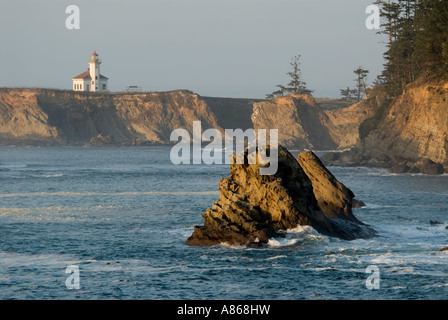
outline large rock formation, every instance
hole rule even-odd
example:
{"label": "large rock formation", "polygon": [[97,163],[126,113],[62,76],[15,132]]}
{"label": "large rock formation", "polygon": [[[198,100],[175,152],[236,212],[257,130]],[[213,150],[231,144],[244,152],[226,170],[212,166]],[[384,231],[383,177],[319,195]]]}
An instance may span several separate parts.
{"label": "large rock formation", "polygon": [[347,149],[355,146],[359,146],[361,142],[359,132],[359,125],[366,119],[373,116],[375,112],[375,108],[364,100],[346,107],[322,111],[326,117],[321,117],[322,123],[327,129],[332,139],[337,146],[337,149]]}
{"label": "large rock formation", "polygon": [[[286,148],[279,146],[278,155],[278,169],[275,175],[259,175],[260,164],[248,164],[248,149],[245,153],[245,164],[231,164],[229,177],[219,181],[220,198],[203,214],[204,226],[196,226],[192,235],[186,242],[191,245],[213,245],[225,242],[234,245],[249,245],[266,243],[272,237],[280,236],[282,230],[287,230],[302,225],[310,225],[320,233],[348,240],[371,237],[375,234],[374,230],[358,221],[351,212],[351,201],[353,197],[353,193],[333,178],[312,153],[299,156],[300,162],[306,162],[304,170],[297,160],[290,154]],[[329,178],[333,179],[328,183],[320,180]],[[324,209],[319,206],[320,202]]]}
{"label": "large rock formation", "polygon": [[395,99],[390,100],[380,88],[376,88],[371,95],[363,104],[369,105],[375,110],[374,114],[363,122],[359,127],[361,142],[357,148],[343,154],[330,154],[324,157],[326,164],[339,165],[352,165],[373,166],[389,168],[396,173],[413,173],[438,174],[448,171],[448,83],[424,83],[420,80],[407,86],[401,95]]}
{"label": "large rock formation", "polygon": [[48,89],[25,89],[1,88],[0,93],[0,145],[121,145],[170,144],[170,133],[175,129],[182,128],[192,132],[193,121],[200,121],[204,130],[208,128],[215,128],[222,131],[215,116],[204,99],[198,95],[185,90],[166,92],[128,93],[108,93],[78,92]]}
{"label": "large rock formation", "polygon": [[167,92],[143,92],[135,93],[113,92],[75,92],[66,90],[13,88],[0,88],[0,145],[134,145],[171,144],[170,137],[172,130],[179,128],[187,129],[191,134],[193,121],[201,121],[203,130],[208,128],[225,129],[278,129],[280,142],[289,147],[299,148],[328,149],[345,148],[357,143],[359,137],[357,127],[369,113],[365,105],[333,108],[326,110],[310,95],[293,94],[271,100],[203,97],[186,90],[179,90]]}
{"label": "large rock formation", "polygon": [[331,103],[322,99],[323,103],[317,103],[313,96],[309,94],[292,94],[275,98],[271,100],[254,103],[253,107],[252,120],[254,128],[273,129],[279,129],[279,142],[287,147],[302,149],[327,150],[332,149],[344,149],[360,144],[358,127],[366,118],[371,117],[374,113],[374,109],[370,104],[366,104],[361,102],[353,105],[345,106],[339,103],[337,106],[326,109],[323,106],[331,105]]}
{"label": "large rock formation", "polygon": [[354,193],[343,184],[339,182],[333,174],[324,166],[319,158],[311,151],[299,153],[297,160],[300,165],[312,183],[313,191],[319,206],[323,213],[329,218],[333,218],[344,219],[358,223],[361,222],[352,214],[352,209],[354,201],[358,207],[360,203],[354,199]]}
{"label": "large rock formation", "polygon": [[326,117],[321,107],[316,103],[314,97],[308,94],[292,94],[287,96],[278,97],[272,100],[255,103],[253,107],[252,120],[254,129],[278,129],[278,135],[279,143],[289,147],[302,149],[309,148],[324,150],[337,148],[337,144],[332,139],[328,130],[322,123],[322,119]]}

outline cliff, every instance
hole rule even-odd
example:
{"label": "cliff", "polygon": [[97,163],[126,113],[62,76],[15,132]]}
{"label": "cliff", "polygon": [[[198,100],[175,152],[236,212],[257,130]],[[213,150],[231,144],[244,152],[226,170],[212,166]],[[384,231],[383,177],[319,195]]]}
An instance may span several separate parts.
{"label": "cliff", "polygon": [[[299,161],[292,156],[285,147],[279,146],[278,169],[274,175],[259,175],[260,164],[248,164],[247,160],[242,164],[231,164],[229,177],[219,180],[220,198],[203,214],[204,226],[195,226],[193,234],[187,240],[187,244],[202,246],[223,243],[234,245],[260,245],[268,242],[270,238],[282,236],[282,231],[294,228],[300,225],[309,225],[322,234],[347,240],[371,237],[375,235],[375,231],[355,218],[351,210],[351,203],[354,195],[350,190],[337,181],[311,151],[299,156]],[[247,149],[244,155],[246,159],[251,156]],[[326,180],[331,176],[331,181]]]}
{"label": "cliff", "polygon": [[219,130],[228,129],[279,129],[279,142],[287,146],[298,148],[328,149],[347,148],[359,142],[358,126],[369,114],[368,106],[364,104],[326,110],[310,95],[302,95],[294,94],[270,100],[204,97],[186,90],[179,90],[166,92],[124,93],[88,93],[49,89],[3,88],[0,91],[0,145],[134,145],[171,144],[170,135],[173,129],[186,128],[191,134],[193,121],[201,120],[203,130],[213,127]]}
{"label": "cliff", "polygon": [[390,158],[392,166],[405,162],[410,168],[427,159],[441,164],[448,170],[448,84],[420,84],[416,83],[407,87],[401,96],[392,103],[389,109],[385,111],[377,126],[367,134],[363,140],[362,152],[365,157],[380,158]]}
{"label": "cliff", "polygon": [[222,129],[218,124],[215,116],[203,98],[189,91],[181,90],[168,92],[146,93],[86,93],[69,91],[45,89],[0,89],[0,144],[30,145],[130,145],[161,144],[170,143],[170,135],[173,129],[184,128],[192,132],[193,121],[200,120],[203,129],[212,128]]}
{"label": "cliff", "polygon": [[279,130],[279,142],[289,148],[322,150],[337,149],[343,149],[358,145],[360,141],[358,128],[360,123],[373,114],[374,110],[370,105],[361,103],[349,106],[338,108],[324,109],[310,94],[291,94],[291,95],[280,97],[267,101],[255,103],[253,107],[252,121],[255,128],[275,128]]}
{"label": "cliff", "polygon": [[407,86],[402,94],[396,99],[388,99],[384,93],[378,87],[369,98],[362,103],[374,111],[372,116],[366,119],[359,127],[361,141],[357,148],[343,154],[327,154],[323,158],[327,164],[340,165],[358,165],[377,166],[389,168],[394,172],[399,173],[407,172],[414,173],[439,174],[448,171],[448,83],[425,83],[420,80]]}

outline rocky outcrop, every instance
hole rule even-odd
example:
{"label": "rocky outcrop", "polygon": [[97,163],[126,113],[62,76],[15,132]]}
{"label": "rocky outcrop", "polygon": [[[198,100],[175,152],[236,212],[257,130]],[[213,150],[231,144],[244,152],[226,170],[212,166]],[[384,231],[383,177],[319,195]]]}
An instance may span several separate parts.
{"label": "rocky outcrop", "polygon": [[322,106],[328,106],[330,103],[321,99],[323,104],[316,103],[316,100],[309,94],[291,94],[289,95],[276,98],[271,100],[255,103],[253,107],[252,121],[254,128],[275,129],[279,129],[279,142],[287,147],[301,149],[327,150],[332,149],[344,149],[360,144],[358,126],[367,118],[373,116],[374,110],[371,105],[361,102],[353,105],[345,106],[341,104],[337,104],[338,108],[333,107],[325,110]]}
{"label": "rocky outcrop", "polygon": [[359,128],[360,124],[366,119],[373,116],[375,113],[375,109],[373,105],[364,100],[357,103],[341,108],[329,110],[323,110],[326,117],[322,117],[322,123],[327,129],[332,139],[337,146],[337,149],[347,149],[356,146],[360,146],[361,140],[360,141]]}
{"label": "rocky outcrop", "polygon": [[170,144],[170,134],[174,129],[181,128],[187,129],[191,134],[193,121],[201,121],[202,129],[213,128],[223,130],[218,124],[215,116],[205,101],[198,95],[185,90],[180,90],[168,92],[128,93],[88,93],[47,89],[16,89],[2,88],[0,92],[0,145],[14,144],[39,145],[131,145]]}
{"label": "rocky outcrop", "polygon": [[[430,164],[427,159],[448,169],[448,84],[420,84],[416,83],[407,87],[403,94],[393,102],[376,127],[368,133],[363,142],[362,152],[368,157],[374,157],[388,156],[394,164],[393,157],[398,158],[397,164],[404,164],[398,162],[403,162],[411,168],[416,167],[422,174]],[[429,169],[429,173],[440,171],[437,169]]]}
{"label": "rocky outcrop", "polygon": [[440,174],[448,171],[448,83],[425,83],[420,80],[407,86],[401,96],[393,100],[384,99],[385,94],[378,89],[365,103],[370,104],[375,111],[373,116],[365,120],[360,126],[361,143],[358,147],[348,152],[324,156],[325,163],[335,165],[351,165],[372,166],[390,168],[393,173],[411,173]]}
{"label": "rocky outcrop", "polygon": [[[66,90],[13,88],[0,88],[0,145],[93,145],[97,146],[171,144],[170,135],[173,129],[183,128],[191,133],[193,121],[200,121],[204,130],[212,127],[221,131],[225,129],[278,129],[280,142],[287,146],[302,149],[342,149],[357,143],[359,139],[357,127],[362,120],[370,114],[365,104],[337,108],[325,109],[310,95],[293,94],[271,100],[203,97],[186,90],[179,90],[167,92],[122,93],[116,92],[75,92]],[[326,101],[323,105],[328,106],[330,102]],[[340,103],[335,106],[344,106]]]}
{"label": "rocky outcrop", "polygon": [[[351,212],[351,202],[354,194],[341,184],[325,169],[314,155],[310,153],[300,156],[298,161],[290,154],[286,148],[279,146],[278,153],[278,169],[275,175],[259,175],[260,164],[248,164],[248,150],[244,153],[245,164],[231,164],[229,177],[219,180],[220,198],[203,214],[204,225],[195,227],[193,233],[186,242],[191,245],[214,245],[225,242],[234,245],[259,245],[267,242],[270,238],[282,235],[282,231],[297,227],[299,225],[309,225],[322,234],[349,240],[374,236],[374,230],[358,221]],[[320,179],[333,178],[328,185]],[[298,162],[306,162],[305,171]],[[341,199],[326,198],[340,195]],[[332,189],[327,192],[325,188]],[[323,210],[319,204],[323,205]]]}
{"label": "rocky outcrop", "polygon": [[300,165],[312,183],[313,191],[319,206],[323,213],[329,218],[334,218],[343,219],[359,223],[361,222],[357,219],[356,219],[352,212],[352,206],[359,207],[363,206],[361,202],[354,199],[354,193],[343,184],[339,182],[331,172],[325,167],[317,156],[311,151],[299,153],[297,160]]}
{"label": "rocky outcrop", "polygon": [[330,149],[334,149],[338,146],[332,139],[328,130],[322,123],[322,119],[325,115],[322,108],[316,103],[314,98],[308,94],[291,94],[291,95],[279,97],[271,100],[255,103],[253,106],[252,121],[255,130],[260,129],[277,129],[278,133],[279,143],[287,147],[302,149],[311,148],[325,150]]}
{"label": "rocky outcrop", "polygon": [[61,133],[57,127],[49,123],[49,116],[40,106],[35,92],[31,90],[15,89],[4,89],[0,91],[0,144],[16,144],[25,141],[29,144],[57,144],[61,143],[60,135]]}

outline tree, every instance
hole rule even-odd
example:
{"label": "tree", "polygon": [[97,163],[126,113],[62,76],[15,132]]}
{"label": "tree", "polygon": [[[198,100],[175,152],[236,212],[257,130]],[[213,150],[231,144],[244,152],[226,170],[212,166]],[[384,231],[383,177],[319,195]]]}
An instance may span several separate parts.
{"label": "tree", "polygon": [[365,95],[367,87],[367,75],[369,71],[362,68],[363,67],[359,67],[353,72],[355,73],[357,77],[354,81],[356,82],[356,95],[357,101],[360,101]]}
{"label": "tree", "polygon": [[448,71],[448,2],[436,0],[423,0],[419,5],[416,12],[416,20],[418,24],[418,30],[415,41],[416,60],[420,73],[424,74],[430,77],[446,78]]}
{"label": "tree", "polygon": [[288,93],[294,93],[309,94],[313,91],[306,88],[306,82],[302,80],[302,76],[300,66],[300,54],[291,59],[290,65],[292,68],[292,70],[286,74],[290,77],[290,81],[287,86],[279,85],[275,86],[280,89],[266,95],[267,98],[269,99],[273,98],[277,96],[282,96]]}
{"label": "tree", "polygon": [[388,47],[390,47],[391,43],[395,40],[398,34],[398,25],[400,14],[400,7],[398,3],[392,2],[389,0],[379,0],[374,3],[381,6],[380,13],[381,17],[383,17],[386,22],[381,25],[385,29],[377,33],[383,33],[388,35],[389,40]]}
{"label": "tree", "polygon": [[345,89],[340,89],[341,95],[343,98],[350,102],[359,102],[365,96],[367,88],[367,75],[369,72],[368,70],[361,68],[363,67],[359,67],[353,71],[356,75],[356,77],[354,80],[356,84],[356,86],[353,90],[348,87]]}
{"label": "tree", "polygon": [[344,99],[349,102],[354,102],[356,101],[357,91],[356,89],[351,89],[348,87],[345,89],[340,89],[341,95],[343,98]]}
{"label": "tree", "polygon": [[291,67],[292,67],[292,71],[287,73],[287,75],[289,75],[291,79],[286,88],[287,92],[294,93],[310,93],[311,91],[306,88],[306,82],[302,80],[302,78],[300,66],[300,55],[296,55],[298,56],[293,57],[290,63]]}
{"label": "tree", "polygon": [[375,3],[381,5],[380,13],[385,22],[381,25],[383,29],[380,33],[384,33],[389,35],[388,49],[384,55],[386,61],[382,76],[384,80],[384,87],[391,96],[398,96],[406,85],[423,76],[434,79],[443,79],[448,78],[448,1],[444,0],[379,0]]}

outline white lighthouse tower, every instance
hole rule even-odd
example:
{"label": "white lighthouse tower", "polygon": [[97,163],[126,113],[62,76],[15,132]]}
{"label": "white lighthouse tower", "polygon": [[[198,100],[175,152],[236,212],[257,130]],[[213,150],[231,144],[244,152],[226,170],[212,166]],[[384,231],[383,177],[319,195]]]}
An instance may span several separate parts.
{"label": "white lighthouse tower", "polygon": [[72,78],[73,82],[73,91],[89,91],[93,92],[102,91],[108,91],[108,85],[107,87],[108,78],[100,74],[100,67],[101,61],[98,57],[98,55],[94,50],[89,61],[89,66],[88,70],[75,77]]}
{"label": "white lighthouse tower", "polygon": [[101,61],[98,57],[98,55],[95,51],[91,54],[91,58],[89,62],[89,68],[91,79],[91,91],[98,91],[99,87],[100,73],[100,67]]}

